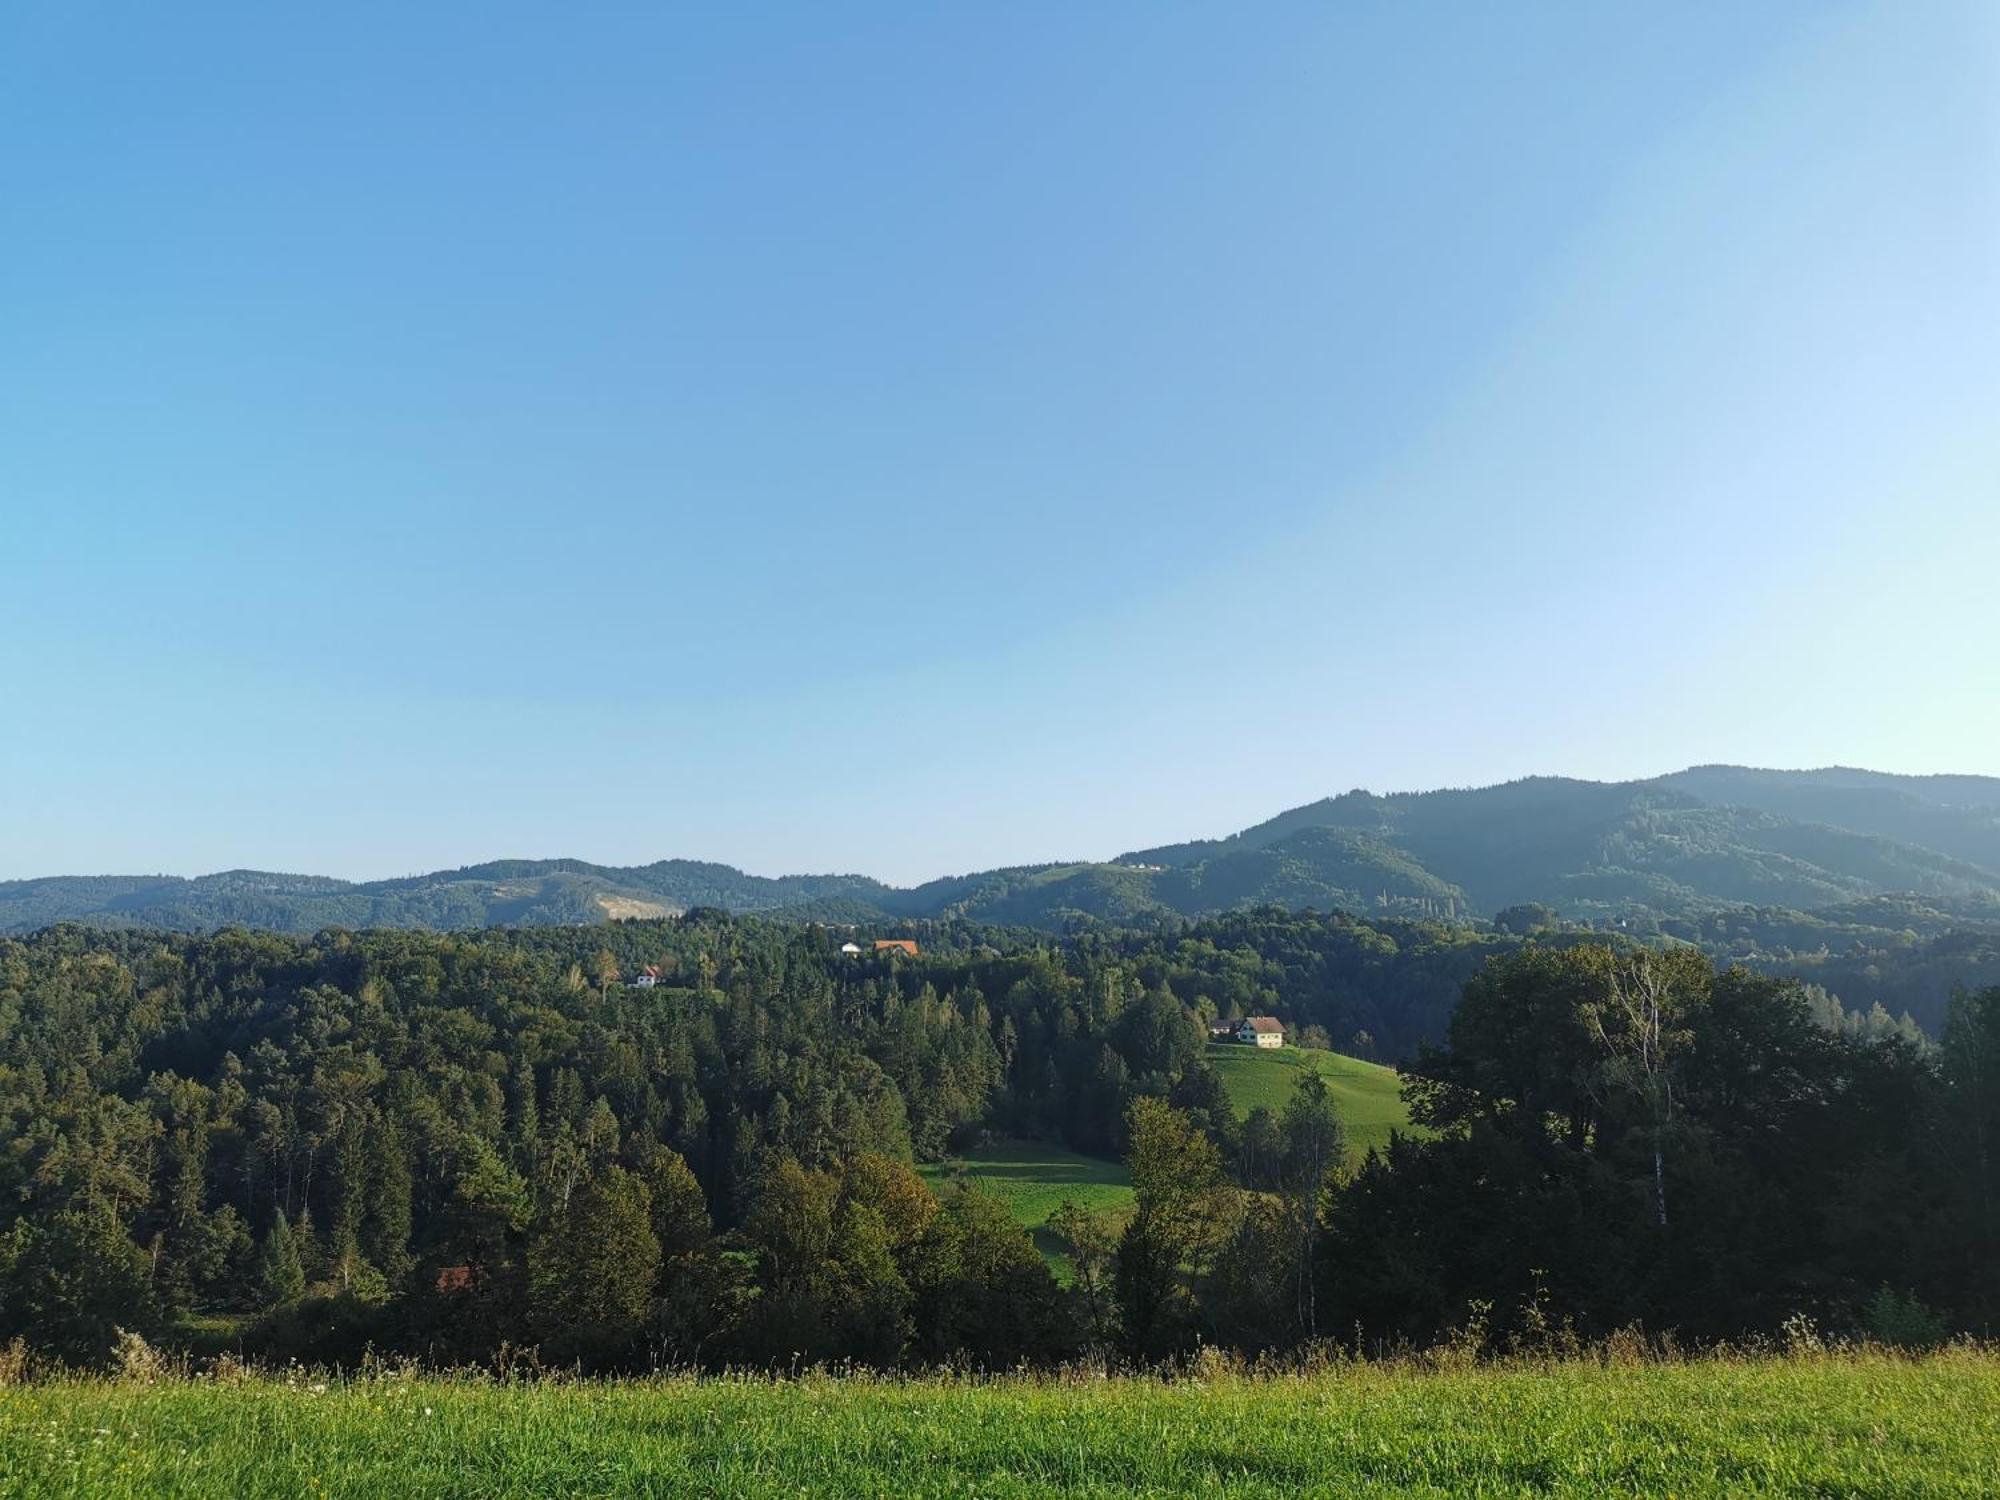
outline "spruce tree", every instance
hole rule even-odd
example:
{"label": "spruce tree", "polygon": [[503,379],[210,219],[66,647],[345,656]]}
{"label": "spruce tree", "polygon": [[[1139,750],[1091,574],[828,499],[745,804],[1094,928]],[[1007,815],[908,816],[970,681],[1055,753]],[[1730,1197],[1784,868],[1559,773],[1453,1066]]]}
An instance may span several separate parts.
{"label": "spruce tree", "polygon": [[297,1301],[304,1295],[306,1278],[296,1239],[285,1216],[281,1212],[275,1216],[262,1248],[259,1264],[259,1284],[266,1307],[281,1307]]}
{"label": "spruce tree", "polygon": [[414,1261],[409,1249],[413,1218],[413,1186],[402,1137],[393,1119],[383,1119],[373,1133],[367,1211],[361,1242],[369,1259],[393,1288],[407,1279]]}

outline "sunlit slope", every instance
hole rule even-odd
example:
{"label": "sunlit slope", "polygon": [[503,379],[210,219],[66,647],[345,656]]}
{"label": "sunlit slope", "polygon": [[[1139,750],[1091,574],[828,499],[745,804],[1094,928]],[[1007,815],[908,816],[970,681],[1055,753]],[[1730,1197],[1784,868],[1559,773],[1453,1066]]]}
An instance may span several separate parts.
{"label": "sunlit slope", "polygon": [[1371,1148],[1385,1147],[1393,1130],[1410,1131],[1408,1112],[1400,1093],[1400,1078],[1394,1069],[1330,1051],[1292,1047],[1262,1049],[1235,1043],[1210,1043],[1207,1056],[1220,1075],[1240,1117],[1261,1106],[1280,1113],[1308,1071],[1315,1072],[1326,1080],[1346,1135],[1351,1159],[1358,1161]]}
{"label": "sunlit slope", "polygon": [[1067,1281],[1069,1269],[1059,1240],[1047,1226],[1048,1219],[1067,1199],[1088,1210],[1122,1215],[1130,1209],[1133,1197],[1129,1173],[1122,1163],[1082,1155],[1057,1146],[1038,1143],[1005,1143],[979,1149],[946,1163],[921,1166],[919,1170],[935,1189],[941,1189],[960,1171],[979,1190],[1001,1199],[1016,1220],[1031,1231],[1037,1245],[1050,1260],[1061,1280]]}
{"label": "sunlit slope", "polygon": [[[1260,1105],[1280,1113],[1308,1070],[1326,1079],[1347,1137],[1351,1160],[1359,1161],[1371,1147],[1385,1146],[1392,1130],[1410,1130],[1395,1070],[1334,1052],[1299,1048],[1262,1049],[1216,1042],[1207,1049],[1241,1118]],[[1133,1201],[1129,1172],[1119,1163],[1080,1154],[1046,1143],[1009,1142],[981,1148],[944,1163],[919,1168],[936,1189],[961,1172],[974,1186],[999,1198],[1063,1272],[1059,1244],[1047,1227],[1048,1218],[1066,1199],[1088,1209],[1124,1213]]]}

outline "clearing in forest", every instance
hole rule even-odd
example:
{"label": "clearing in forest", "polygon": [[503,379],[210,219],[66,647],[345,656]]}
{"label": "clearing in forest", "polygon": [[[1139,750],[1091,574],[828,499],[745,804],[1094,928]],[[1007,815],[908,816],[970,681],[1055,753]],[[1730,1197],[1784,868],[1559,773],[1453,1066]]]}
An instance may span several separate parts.
{"label": "clearing in forest", "polygon": [[1206,1055],[1219,1074],[1240,1117],[1261,1106],[1280,1114],[1308,1070],[1319,1073],[1326,1081],[1348,1143],[1350,1161],[1358,1163],[1370,1148],[1385,1148],[1392,1130],[1410,1133],[1409,1114],[1400,1093],[1401,1078],[1394,1069],[1331,1051],[1288,1046],[1274,1049],[1255,1048],[1237,1043],[1211,1042]]}

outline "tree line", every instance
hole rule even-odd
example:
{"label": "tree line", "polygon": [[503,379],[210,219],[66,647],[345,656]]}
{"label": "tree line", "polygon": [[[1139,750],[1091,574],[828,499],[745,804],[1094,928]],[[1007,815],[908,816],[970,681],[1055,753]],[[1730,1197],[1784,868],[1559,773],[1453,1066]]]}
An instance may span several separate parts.
{"label": "tree line", "polygon": [[[1731,1337],[1798,1312],[1856,1317],[1887,1295],[1922,1326],[1990,1328],[1995,1312],[2000,990],[1960,998],[1938,1047],[1828,1023],[1802,988],[1676,954],[1423,924],[1262,911],[1147,932],[1097,930],[1067,939],[952,923],[925,928],[922,956],[841,954],[845,932],[698,912],[670,921],[458,934],[326,931],[307,940],[233,930],[205,937],[56,928],[0,945],[0,1335],[77,1362],[103,1358],[122,1329],[195,1341],[218,1327],[255,1354],[334,1361],[394,1349],[445,1362],[485,1361],[508,1349],[609,1370],[675,1363],[1051,1362],[1093,1347],[1158,1358],[1211,1342],[1262,1352],[1317,1339],[1426,1340],[1476,1314],[1505,1335],[1559,1312],[1584,1334],[1636,1322],[1697,1337]],[[1239,1121],[1205,1052],[1209,1020],[1270,1010],[1349,1049],[1405,1058],[1419,1133],[1348,1172],[1334,1103],[1310,1078],[1284,1110]],[[913,1168],[992,1134],[1050,1140],[1131,1162],[1137,1206],[1127,1219],[1065,1210],[1066,1286],[996,1201],[961,1183],[934,1192]],[[664,975],[651,989],[626,983],[645,965]]]}

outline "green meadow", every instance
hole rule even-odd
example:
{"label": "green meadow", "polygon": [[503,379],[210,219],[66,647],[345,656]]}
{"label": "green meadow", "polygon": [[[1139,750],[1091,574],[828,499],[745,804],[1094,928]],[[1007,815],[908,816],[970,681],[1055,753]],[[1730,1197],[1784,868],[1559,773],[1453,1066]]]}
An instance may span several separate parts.
{"label": "green meadow", "polygon": [[[943,1163],[924,1165],[919,1170],[935,1189],[960,1175],[977,1188],[1001,1199],[1067,1281],[1068,1268],[1058,1240],[1047,1227],[1048,1218],[1066,1199],[1090,1210],[1124,1213],[1133,1201],[1129,1173],[1123,1165],[1044,1143],[1005,1142],[975,1149]],[[1210,1043],[1208,1052],[1240,1117],[1261,1106],[1280,1112],[1308,1070],[1326,1079],[1348,1139],[1350,1161],[1358,1162],[1368,1149],[1385,1145],[1392,1130],[1410,1129],[1395,1070],[1334,1052],[1299,1048],[1259,1049],[1231,1043]]]}
{"label": "green meadow", "polygon": [[1262,1049],[1229,1042],[1210,1042],[1207,1051],[1208,1060],[1216,1068],[1240,1117],[1261,1106],[1280,1113],[1308,1071],[1318,1073],[1326,1082],[1347,1137],[1350,1159],[1357,1163],[1369,1149],[1385,1147],[1393,1130],[1409,1131],[1408,1113],[1400,1094],[1400,1079],[1395,1069],[1330,1051],[1292,1047]]}
{"label": "green meadow", "polygon": [[1069,1267],[1059,1239],[1047,1226],[1048,1219],[1067,1199],[1090,1211],[1124,1214],[1134,1200],[1129,1173],[1124,1164],[1083,1155],[1044,1143],[1003,1143],[975,1150],[944,1164],[929,1164],[918,1169],[935,1190],[960,1173],[978,1189],[1000,1198],[1018,1222],[1028,1228],[1061,1281],[1069,1281]]}
{"label": "green meadow", "polygon": [[1879,1352],[1621,1365],[1588,1362],[1447,1370],[1358,1365],[1298,1376],[895,1378],[814,1375],[795,1380],[675,1377],[605,1384],[406,1377],[162,1380],[148,1385],[68,1380],[0,1389],[0,1493],[10,1496],[422,1497],[630,1496],[1221,1496],[1368,1495],[1987,1496],[2000,1478],[2000,1356],[1962,1348],[1917,1361]]}

